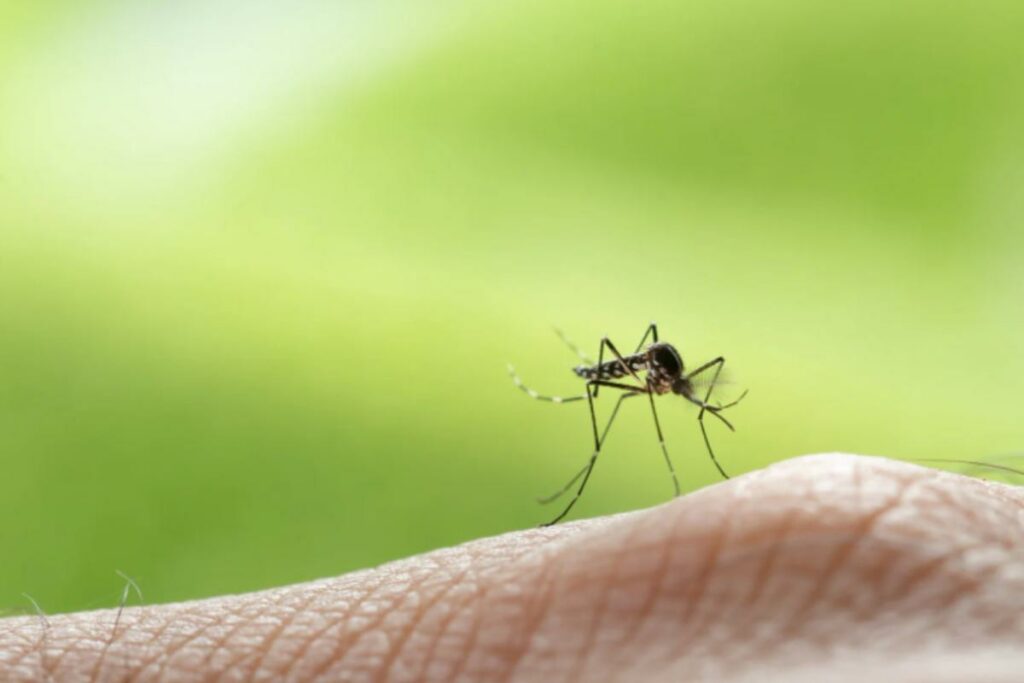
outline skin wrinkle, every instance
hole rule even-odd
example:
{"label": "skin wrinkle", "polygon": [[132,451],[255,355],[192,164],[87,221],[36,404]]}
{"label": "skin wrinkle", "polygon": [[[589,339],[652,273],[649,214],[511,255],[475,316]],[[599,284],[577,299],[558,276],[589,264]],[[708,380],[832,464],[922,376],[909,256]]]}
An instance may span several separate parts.
{"label": "skin wrinkle", "polygon": [[[470,655],[469,647],[471,643],[475,643],[475,637],[476,629],[480,622],[479,616],[481,593],[478,580],[472,579],[468,584],[471,588],[453,611],[446,623],[442,638],[451,635],[456,625],[463,626],[459,619],[468,616],[471,626],[464,633],[457,636],[464,644],[459,650],[454,659],[447,663],[445,676],[444,680],[454,680],[455,675],[465,666],[467,659]],[[426,667],[436,666],[440,660],[436,659],[426,662]],[[471,571],[466,574],[467,577],[475,577],[475,573]],[[439,639],[436,647],[440,648],[441,640]]]}
{"label": "skin wrinkle", "polygon": [[[415,680],[426,680],[426,674],[432,663],[436,662],[437,653],[442,639],[449,634],[449,629],[455,619],[466,606],[469,600],[449,606],[448,612],[438,625],[437,631],[428,643],[424,653],[422,664]],[[453,595],[455,589],[462,585],[468,573],[469,566],[461,570],[457,577],[456,581],[444,589],[443,599]],[[439,600],[436,604],[442,604]]]}
{"label": "skin wrinkle", "polygon": [[[557,570],[557,549],[561,543],[591,526],[591,522],[584,521],[567,524],[557,529],[543,528],[522,532],[523,539],[514,543],[502,543],[502,536],[495,540],[495,547],[490,549],[508,552],[513,563],[527,565],[526,570],[519,573],[537,572],[538,576],[530,585],[541,587],[540,595],[549,596],[553,581],[548,578],[552,572]],[[508,680],[512,680],[512,675],[528,645],[535,629],[531,623],[531,616],[536,610],[533,605],[537,598],[528,596],[525,610],[523,634],[513,648],[515,654],[510,663]],[[431,657],[426,659],[422,671],[430,666],[442,639],[448,633],[456,618],[470,606],[482,599],[476,589],[473,594],[452,608],[444,622],[443,629],[433,640],[430,651]],[[465,661],[456,660],[453,671],[449,672],[445,680],[452,680]],[[511,562],[498,560],[494,568],[505,568]],[[471,550],[467,555],[474,560],[486,560],[486,553],[476,558]],[[541,616],[546,605],[546,599],[541,601]],[[468,647],[463,649],[463,660],[468,654]],[[473,585],[478,587],[479,581],[474,581]],[[531,542],[538,541],[539,546]]]}
{"label": "skin wrinkle", "polygon": [[[113,640],[108,613],[54,616],[49,647],[56,680],[83,680],[105,647],[108,654],[99,674],[108,680],[219,680],[276,676],[305,682],[310,652],[319,642],[333,680],[347,672],[379,681],[397,677],[396,661],[423,656],[422,674],[443,658],[463,654],[450,680],[535,680],[538,669],[572,675],[557,649],[547,649],[557,638],[556,627],[586,631],[595,618],[584,599],[550,600],[559,584],[605,597],[600,626],[587,639],[594,651],[579,676],[583,680],[735,681],[784,681],[795,664],[802,672],[838,670],[832,665],[884,663],[897,654],[961,656],[987,648],[1015,657],[1024,638],[1024,580],[1023,497],[1010,489],[878,460],[818,457],[768,469],[772,476],[733,480],[652,510],[534,533],[520,533],[463,547],[461,555],[433,555],[322,583],[187,604],[128,608]],[[794,634],[774,648],[746,647],[746,657],[723,666],[728,640],[773,619],[772,599],[791,599],[790,581],[817,581],[817,599]],[[31,655],[40,653],[39,622],[25,617],[0,622],[0,651],[13,651],[9,660],[0,659],[0,680],[41,680]],[[425,629],[423,616],[440,604],[448,605],[443,630],[470,616],[475,630],[449,644],[437,634],[427,651],[409,647],[410,634]],[[382,627],[394,639],[387,656],[355,661],[338,648],[339,640],[356,640]],[[353,621],[358,610],[349,606],[382,596],[380,609],[393,617],[381,627]],[[406,609],[403,571],[431,605],[418,605],[414,625],[397,618]],[[471,596],[458,592],[453,563],[464,555],[476,586]],[[757,611],[718,608],[751,593],[767,604]],[[631,624],[635,605],[644,610],[622,647],[618,607]],[[220,665],[224,654],[257,659],[255,668]],[[634,581],[639,589],[613,600],[609,593]],[[863,497],[851,487],[853,470],[863,479]],[[816,501],[800,495],[800,486],[813,483]],[[816,565],[836,566],[824,582]],[[765,578],[761,587],[747,589],[749,576]],[[280,628],[282,616],[291,620],[273,641],[268,633]],[[428,592],[423,572],[439,578]],[[892,481],[905,482],[892,500]],[[636,565],[624,565],[630,554],[637,556]],[[510,647],[496,639],[508,632]],[[776,586],[770,575],[786,578]]]}
{"label": "skin wrinkle", "polygon": [[[309,634],[307,646],[302,650],[297,658],[295,663],[301,663],[308,653],[314,649],[327,633],[334,631],[343,631],[351,629],[350,620],[358,616],[357,612],[367,599],[375,593],[386,581],[379,575],[372,573],[367,577],[371,579],[366,586],[359,586],[354,582],[346,582],[343,587],[333,588],[325,583],[323,586],[329,597],[338,594],[347,596],[343,603],[344,607],[339,612],[336,619],[323,619],[324,625],[314,630]],[[339,644],[335,643],[331,650],[331,656],[327,657],[322,664],[315,669],[313,678],[334,664],[340,651]],[[325,596],[319,592],[315,592],[309,603],[322,602]]]}
{"label": "skin wrinkle", "polygon": [[[159,651],[148,659],[143,659],[137,667],[135,672],[126,672],[122,680],[128,683],[138,679],[145,672],[148,667],[156,664],[161,661],[165,661],[173,655],[173,651]],[[159,625],[150,637],[154,641],[160,641],[168,630],[179,623],[177,618],[169,618]],[[122,639],[127,638],[133,628],[138,626],[140,619],[133,616],[132,621],[124,627]],[[113,646],[115,642],[111,642],[107,648],[108,653]],[[164,678],[162,670],[158,668],[160,679]],[[98,673],[93,675],[96,680],[101,680]]]}
{"label": "skin wrinkle", "polygon": [[424,600],[422,606],[415,608],[417,612],[392,643],[391,652],[386,656],[381,668],[383,680],[390,680],[394,666],[417,626],[421,624],[431,609],[450,595],[453,589],[457,587],[464,577],[470,566],[468,562],[459,570],[453,574],[447,572],[447,563],[435,561],[434,566],[437,571],[447,574],[448,581],[444,581],[444,585],[437,589],[431,598]]}
{"label": "skin wrinkle", "polygon": [[[58,672],[63,668],[63,664],[66,658],[72,655],[80,653],[84,653],[92,656],[96,651],[91,646],[92,642],[103,643],[99,638],[91,638],[87,637],[79,640],[72,641],[74,645],[63,650],[58,650],[58,654],[56,660],[51,662],[51,672]],[[83,644],[86,647],[78,647]]]}
{"label": "skin wrinkle", "polygon": [[509,669],[508,674],[500,683],[507,683],[514,680],[528,650],[548,613],[552,595],[557,582],[557,573],[560,565],[557,561],[558,555],[549,544],[538,550],[537,554],[541,557],[536,563],[535,585],[541,587],[532,598],[528,596],[524,616],[524,635],[519,638],[518,647],[518,654]]}
{"label": "skin wrinkle", "polygon": [[[861,544],[870,537],[870,532],[884,515],[899,508],[911,490],[921,483],[921,479],[914,479],[908,483],[904,482],[894,498],[879,505],[877,509],[869,513],[852,525],[847,533],[848,537],[837,549],[818,576],[818,580],[811,592],[797,610],[791,614],[785,626],[778,632],[782,635],[790,631],[798,631],[800,622],[805,619],[807,614],[818,605],[838,573]],[[863,491],[862,472],[858,465],[854,470],[854,490],[859,493]]]}
{"label": "skin wrinkle", "polygon": [[[376,616],[368,625],[348,639],[344,638],[332,649],[331,654],[323,663],[315,668],[310,676],[310,680],[315,680],[321,677],[326,671],[334,666],[343,664],[356,646],[367,638],[373,635],[389,614],[387,609],[379,609]],[[370,599],[382,593],[382,588],[389,588],[387,582],[380,582],[360,600],[356,602],[351,611],[352,615],[358,613],[359,608],[367,604]],[[316,635],[311,642],[313,642],[325,633],[335,627],[344,628],[348,626],[344,621],[340,621],[336,624],[331,624]]]}
{"label": "skin wrinkle", "polygon": [[467,672],[476,674],[475,680],[486,679],[492,681],[499,681],[506,671],[522,658],[524,639],[520,636],[527,613],[524,597],[532,589],[533,583],[528,581],[520,574],[507,581],[499,581],[493,598],[488,601],[488,617],[481,623],[481,631],[477,638],[478,656],[466,668]]}
{"label": "skin wrinkle", "polygon": [[[902,580],[883,594],[883,600],[896,599],[909,593],[912,587],[919,584],[931,576],[940,574],[941,570],[971,550],[971,546],[955,548],[955,552],[947,552],[945,549],[935,557],[921,563],[913,570],[904,576]],[[934,485],[936,479],[927,482],[927,490],[936,496],[939,502],[949,506],[960,507],[956,501],[942,490]],[[991,543],[993,539],[986,539],[973,546],[978,547]],[[950,575],[947,571],[945,575]]]}
{"label": "skin wrinkle", "polygon": [[[245,627],[248,622],[241,612],[234,612],[228,611],[237,621],[212,643],[202,663],[204,669],[210,667],[213,659],[218,653],[222,652],[227,643]],[[208,633],[200,626],[181,643],[174,648],[177,653],[186,652],[194,643]],[[173,659],[173,653],[167,660]],[[140,669],[140,673],[146,669]]]}
{"label": "skin wrinkle", "polygon": [[[21,632],[14,628],[6,628],[3,632],[3,638],[12,637],[25,644],[24,648],[16,654],[15,658],[4,665],[15,671],[30,659],[39,659],[39,664],[35,668],[42,673],[45,679],[49,680],[50,673],[53,669],[52,664],[48,660],[45,649],[48,638],[45,634],[46,626],[42,616],[37,614],[32,618],[39,623],[39,635],[33,638],[28,628]],[[20,616],[8,619],[0,620],[0,624],[5,623],[16,623]],[[33,657],[37,649],[39,657]]]}
{"label": "skin wrinkle", "polygon": [[[163,681],[175,660],[191,649],[195,643],[210,636],[210,628],[230,618],[231,624],[220,637],[211,641],[208,650],[201,664],[203,670],[209,669],[215,657],[225,651],[227,644],[251,622],[246,615],[252,609],[251,605],[244,604],[235,609],[218,610],[216,617],[212,619],[204,619],[202,624],[193,623],[197,626],[179,642],[173,644],[164,658],[156,657],[139,669],[137,674],[130,681],[138,681],[147,669],[163,661],[165,665],[157,670],[158,681]],[[187,616],[195,618],[194,613],[189,612]],[[218,609],[223,604],[219,602]]]}
{"label": "skin wrinkle", "polygon": [[[160,652],[146,660],[130,680],[135,681],[139,680],[146,670],[152,667],[156,667],[157,682],[161,683],[176,670],[173,666],[174,662],[188,652],[194,642],[206,635],[206,631],[202,625],[182,640],[169,644],[166,652]],[[235,636],[253,623],[247,616],[254,606],[246,604],[238,611],[231,614],[238,619],[228,635],[222,638],[219,644],[211,647],[206,658],[207,665],[218,654],[222,652],[221,648],[228,644]],[[254,655],[250,650],[246,649],[229,660],[229,664],[223,670],[230,672],[238,663],[250,658]],[[159,641],[177,619],[169,620],[154,634],[153,639]],[[259,604],[265,608],[269,605],[266,600],[260,600]],[[272,600],[280,599],[280,595],[274,592]],[[270,602],[269,606],[277,608],[278,602]],[[220,619],[225,616],[221,612]]]}
{"label": "skin wrinkle", "polygon": [[[117,636],[115,626],[119,625],[116,617],[111,626],[111,632],[104,646],[100,649],[99,656],[95,665],[89,677],[94,680],[99,680],[110,649],[114,646],[114,643]],[[123,610],[124,606],[123,604],[118,608]]]}
{"label": "skin wrinkle", "polygon": [[[543,665],[548,665],[552,660],[552,652],[558,658],[569,657],[560,637],[538,641],[538,634],[542,634],[546,619],[564,603],[564,597],[587,591],[594,585],[594,576],[578,576],[575,570],[582,545],[588,553],[603,549],[597,554],[603,561],[606,547],[613,555],[618,552],[614,546],[609,544],[597,528],[579,537],[562,540],[538,552],[528,570],[537,574],[530,582],[543,582],[539,597],[528,602],[524,618],[524,627],[529,629],[529,636],[518,640],[524,646],[516,658],[516,670],[521,666],[527,653],[526,646],[532,643],[542,642],[543,650],[532,651],[533,661],[538,661]],[[586,572],[594,571],[594,566],[586,566]],[[505,680],[515,680],[511,672]],[[543,641],[555,642],[554,648]],[[542,607],[539,611],[536,607],[537,603]]]}
{"label": "skin wrinkle", "polygon": [[463,653],[454,665],[450,677],[450,681],[456,681],[468,662],[473,650],[482,617],[481,603],[485,595],[485,591],[481,590],[480,583],[472,568],[465,574],[472,579],[473,595],[468,599],[466,608],[473,610],[472,617],[472,626]]}
{"label": "skin wrinkle", "polygon": [[[130,674],[125,678],[128,683],[138,679],[146,669],[155,664],[162,659],[168,661],[173,658],[175,652],[180,650],[180,646],[176,646],[167,651],[159,651],[155,654],[147,659],[143,660],[134,675]],[[156,631],[151,636],[152,640],[156,641],[160,641],[168,630],[178,621],[174,619],[167,619],[162,625],[158,626]],[[163,679],[163,670],[160,668],[158,681]],[[127,635],[127,628],[125,631]]]}
{"label": "skin wrinkle", "polygon": [[586,658],[587,653],[591,651],[596,640],[597,633],[603,621],[611,597],[611,593],[617,581],[623,555],[623,551],[612,552],[612,558],[608,568],[607,575],[603,580],[606,589],[599,591],[600,598],[589,621],[589,627],[578,656],[570,673],[570,680],[578,680],[587,663]]}
{"label": "skin wrinkle", "polygon": [[[712,537],[713,541],[709,547],[705,561],[691,588],[687,593],[686,606],[682,614],[681,623],[684,629],[690,626],[691,619],[696,612],[708,586],[728,539],[732,519],[730,515],[724,515],[718,523],[717,527],[712,529]],[[673,541],[673,546],[677,545]]]}
{"label": "skin wrinkle", "polygon": [[[516,680],[515,676],[525,657],[552,605],[552,597],[557,589],[564,581],[564,572],[567,562],[572,560],[581,537],[589,535],[595,526],[602,526],[602,520],[573,522],[562,527],[568,533],[545,536],[550,542],[519,557],[516,567],[516,575],[512,580],[522,580],[522,575],[529,575],[529,585],[541,588],[531,597],[527,596],[522,616],[523,634],[517,638],[511,650],[507,675],[497,680],[509,681]],[[546,528],[539,530],[551,535],[552,529]],[[507,566],[502,566],[503,572],[508,572]],[[615,517],[620,519],[631,513]],[[569,543],[574,540],[578,543]]]}
{"label": "skin wrinkle", "polygon": [[[370,586],[363,590],[359,591],[357,599],[347,604],[347,611],[336,620],[326,619],[326,625],[314,631],[309,638],[308,644],[297,659],[296,663],[301,662],[303,655],[308,654],[329,632],[350,630],[351,626],[348,620],[358,615],[359,609],[367,603],[388,582],[375,575]],[[350,648],[356,644],[361,636],[372,631],[386,615],[385,611],[377,613],[381,615],[358,632],[351,634],[350,642],[346,642],[344,635],[339,635],[339,640],[331,649],[330,655],[320,664],[316,666],[308,676],[310,680],[315,680],[331,667],[341,663]],[[382,573],[394,565],[386,565],[380,569]],[[322,595],[315,594],[311,602]]]}
{"label": "skin wrinkle", "polygon": [[[980,497],[980,501],[971,500],[970,503],[979,502],[983,504],[992,496],[993,489],[984,482],[976,480],[968,480],[959,492],[961,496],[955,497],[944,487],[933,487],[932,492],[944,506],[934,506],[940,509],[957,510],[971,523],[971,529],[1004,531],[1001,526],[991,525],[978,515],[972,504],[967,504],[961,499],[969,496],[973,499]],[[992,509],[989,505],[988,512],[996,514],[1008,523],[1017,527],[1018,537],[1024,530],[1024,519],[1005,513],[1000,509]],[[1005,548],[1014,548],[1016,537],[1005,532],[993,534],[989,542],[997,542]],[[1010,504],[1019,509],[1024,509],[1024,498],[1001,495],[999,500]],[[936,480],[950,481],[944,473],[937,476]]]}
{"label": "skin wrinkle", "polygon": [[336,631],[340,632],[338,641],[330,649],[330,655],[312,669],[308,676],[308,680],[316,680],[322,676],[324,672],[343,661],[348,651],[358,640],[363,635],[372,631],[384,617],[384,613],[380,613],[378,619],[372,622],[364,629],[351,636],[351,642],[346,642],[344,631],[350,630],[350,623],[346,620],[358,615],[359,608],[365,604],[376,592],[380,587],[381,583],[376,583],[367,590],[360,593],[358,599],[353,602],[346,611],[346,615],[340,615],[338,620],[328,619],[323,627],[317,629],[310,635],[307,645],[296,662],[301,662],[303,656],[313,650],[318,643],[329,633]]}
{"label": "skin wrinkle", "polygon": [[52,670],[49,668],[47,659],[48,649],[48,636],[49,626],[44,615],[40,614],[38,616],[40,624],[40,634],[37,646],[38,650],[39,670],[42,675],[43,680],[49,683],[52,679]]}
{"label": "skin wrinkle", "polygon": [[[127,682],[133,683],[141,678],[147,669],[155,668],[158,682],[166,679],[168,674],[168,667],[178,653],[186,651],[191,642],[205,635],[205,627],[198,624],[196,630],[192,632],[181,641],[174,643],[169,643],[167,650],[158,650],[156,654],[144,659],[134,675],[128,675]],[[152,637],[154,642],[160,642],[176,620],[168,620],[165,624],[159,627]],[[211,648],[211,655],[219,651],[217,648]],[[240,629],[244,622],[240,621]]]}
{"label": "skin wrinkle", "polygon": [[[630,629],[627,630],[627,635],[619,645],[621,651],[625,651],[638,635],[642,623],[650,614],[658,598],[662,594],[665,581],[669,569],[672,553],[676,546],[674,542],[660,544],[662,549],[652,577],[651,587],[645,600],[638,611]],[[683,515],[677,515],[669,532],[669,539],[675,539],[683,520]]]}
{"label": "skin wrinkle", "polygon": [[[940,623],[933,618],[928,620],[916,619],[917,628],[901,635],[887,644],[887,650],[894,654],[921,647],[923,643],[929,643],[932,648],[941,647],[963,647],[968,644],[961,633],[955,631],[944,635],[940,642],[934,637],[935,629]],[[948,583],[944,592],[936,596],[932,596],[929,605],[931,614],[942,615],[942,621],[952,625],[951,628],[955,629],[962,625],[960,620],[950,617],[950,611],[956,604],[962,604],[965,593],[971,594],[976,588],[964,588],[962,584]]]}
{"label": "skin wrinkle", "polygon": [[[42,636],[42,632],[34,639],[26,629],[24,634],[13,628],[6,628],[3,633],[5,638],[13,637],[26,645],[17,655],[12,661],[6,665],[15,670],[35,654],[35,649],[39,648],[41,654],[44,643]],[[0,623],[14,623],[17,617],[0,621]],[[34,619],[42,619],[37,614]],[[45,628],[41,624],[40,629]]]}
{"label": "skin wrinkle", "polygon": [[[781,543],[776,543],[769,547],[764,554],[764,560],[760,565],[751,583],[751,592],[741,601],[745,606],[752,607],[756,605],[764,592],[774,567],[781,552]],[[799,514],[797,510],[791,508],[781,519],[777,529],[779,539],[787,538]],[[755,643],[754,620],[741,620],[737,637],[737,641],[747,644]]]}
{"label": "skin wrinkle", "polygon": [[[933,599],[932,606],[939,614],[948,614],[952,607],[958,604],[962,604],[965,595],[974,595],[978,592],[978,587],[983,584],[983,580],[975,580],[972,576],[971,578],[958,584],[954,583],[949,583],[948,590],[937,599]],[[985,574],[990,575],[996,571],[996,567],[990,567]]]}
{"label": "skin wrinkle", "polygon": [[[983,490],[988,497],[998,498],[1002,502],[1008,503],[1018,508],[1018,511],[1024,510],[1024,491],[1001,484],[987,480],[968,480],[973,482],[978,490]],[[1018,526],[1024,520],[1017,518]]]}
{"label": "skin wrinkle", "polygon": [[[509,553],[511,561],[497,561],[496,568],[504,568],[512,562],[528,565],[525,573],[536,572],[537,576],[529,585],[542,587],[538,595],[549,596],[554,583],[550,576],[558,570],[558,548],[594,524],[588,521],[570,523],[556,529],[548,528],[535,529],[522,532],[522,539],[513,543],[502,543],[502,537],[497,537],[494,550],[501,550]],[[532,620],[542,618],[548,604],[547,597],[539,601],[542,608],[538,611],[534,606],[538,601],[528,595],[525,609],[523,634],[512,647],[507,680],[513,680],[514,673],[530,643],[536,628]],[[444,623],[443,630],[433,640],[430,652],[431,657],[435,655],[441,641],[453,624],[455,619],[471,605],[480,604],[483,599],[478,589],[473,594],[451,610]],[[453,680],[466,664],[470,649],[468,645],[445,680]],[[476,627],[470,633],[470,643],[475,644]],[[421,671],[426,671],[432,662],[427,658]],[[479,623],[478,616],[474,616],[474,625]],[[472,584],[478,588],[479,580]]]}
{"label": "skin wrinkle", "polygon": [[[55,656],[51,656],[48,651],[46,658],[50,676],[59,671],[63,660],[70,652],[70,648],[65,649],[57,647]],[[21,654],[21,656],[16,661],[16,665],[19,666],[26,660],[31,658],[32,651],[31,648]],[[34,642],[23,637],[24,642],[29,643]],[[52,643],[49,643],[50,647],[47,649],[52,649]]]}
{"label": "skin wrinkle", "polygon": [[50,659],[51,674],[60,672],[66,659],[75,653],[78,648],[72,646],[63,649],[59,648],[57,650],[57,654],[55,658]]}
{"label": "skin wrinkle", "polygon": [[[218,609],[215,617],[202,616],[193,610],[183,610],[166,619],[165,625],[157,630],[151,638],[155,642],[159,642],[172,625],[189,624],[191,628],[184,636],[175,642],[169,643],[165,651],[161,651],[145,660],[125,680],[129,682],[141,680],[151,668],[158,682],[166,680],[176,669],[172,667],[176,659],[189,650],[193,643],[209,635],[208,631],[212,625],[219,623],[229,614],[236,616],[242,621],[241,616],[230,612],[226,613]],[[210,648],[210,658],[220,651],[220,647],[224,644],[214,641]]]}
{"label": "skin wrinkle", "polygon": [[[284,600],[274,606],[279,610],[283,610],[278,619],[278,623],[265,637],[260,644],[261,651],[249,672],[250,677],[255,677],[261,670],[273,650],[275,645],[285,632],[288,627],[293,625],[303,612],[311,604],[315,597],[315,593],[311,592],[304,594],[297,607],[281,604],[288,601]],[[234,666],[240,666],[246,658],[235,663]]]}

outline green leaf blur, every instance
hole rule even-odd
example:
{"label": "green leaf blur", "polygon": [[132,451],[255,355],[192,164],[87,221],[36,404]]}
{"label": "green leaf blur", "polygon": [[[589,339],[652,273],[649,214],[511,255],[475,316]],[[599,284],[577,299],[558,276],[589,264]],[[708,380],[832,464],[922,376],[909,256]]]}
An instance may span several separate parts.
{"label": "green leaf blur", "polygon": [[[602,333],[631,349],[652,318],[691,366],[723,353],[734,385],[751,393],[731,414],[737,433],[710,424],[721,462],[735,474],[802,453],[842,450],[904,458],[982,458],[1024,449],[1019,397],[1024,369],[1024,146],[1024,4],[772,1],[623,3],[594,0],[411,3],[243,2],[6,3],[0,10],[0,544],[0,606],[26,611],[25,591],[50,611],[112,605],[121,588],[115,568],[135,577],[151,602],[184,599],[333,575],[447,544],[536,524],[557,513],[532,501],[558,488],[590,455],[586,406],[530,402],[507,379],[508,361],[538,390],[566,395],[581,388],[569,369],[577,361],[550,330],[556,324],[594,354]],[[672,492],[645,406],[627,404],[574,517],[604,514],[666,501]],[[715,482],[690,405],[663,397],[659,411],[681,480],[690,490]]]}

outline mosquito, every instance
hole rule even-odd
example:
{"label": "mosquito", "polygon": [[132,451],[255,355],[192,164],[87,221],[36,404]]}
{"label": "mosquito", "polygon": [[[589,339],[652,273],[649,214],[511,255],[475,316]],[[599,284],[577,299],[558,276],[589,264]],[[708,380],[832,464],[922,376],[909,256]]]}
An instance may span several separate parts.
{"label": "mosquito", "polygon": [[[541,526],[551,526],[564,518],[581,497],[595,465],[603,444],[624,400],[644,394],[648,397],[659,444],[674,485],[675,495],[680,495],[681,489],[665,443],[654,400],[655,395],[677,394],[700,408],[697,418],[708,454],[723,479],[729,477],[719,463],[712,448],[704,421],[705,415],[711,414],[734,432],[734,426],[721,413],[739,403],[747,395],[745,390],[737,399],[725,404],[711,403],[711,395],[719,379],[726,358],[720,356],[687,372],[680,354],[672,344],[659,341],[657,325],[651,322],[632,355],[623,356],[607,336],[601,338],[597,363],[593,361],[557,329],[559,337],[583,360],[584,364],[573,368],[573,372],[586,382],[585,394],[567,397],[543,395],[523,384],[513,366],[509,365],[509,372],[514,384],[533,399],[555,403],[566,403],[587,400],[595,447],[589,460],[566,484],[552,495],[537,500],[543,504],[554,502],[566,493],[579,481],[579,486],[568,504],[556,518]],[[594,404],[602,387],[620,392],[606,424],[599,434]],[[702,398],[697,387],[706,384],[707,388]],[[606,348],[615,359],[604,361]]]}

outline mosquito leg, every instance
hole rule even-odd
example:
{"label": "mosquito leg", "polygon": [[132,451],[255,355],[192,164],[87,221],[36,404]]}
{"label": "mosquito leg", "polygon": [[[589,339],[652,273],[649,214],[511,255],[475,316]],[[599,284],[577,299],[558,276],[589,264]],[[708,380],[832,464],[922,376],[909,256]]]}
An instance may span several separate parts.
{"label": "mosquito leg", "polygon": [[675,495],[679,496],[681,492],[677,476],[667,450],[654,402],[654,392],[648,392],[650,403],[660,447],[672,478],[675,490]]}
{"label": "mosquito leg", "polygon": [[699,415],[698,421],[707,450],[712,461],[716,468],[724,479],[730,479],[729,475],[724,470],[719,463],[715,455],[708,437],[704,421],[703,420],[703,415]]}
{"label": "mosquito leg", "polygon": [[652,321],[649,325],[634,352],[635,353],[640,351],[649,336],[652,336],[653,342],[658,343],[658,334],[656,322]]}
{"label": "mosquito leg", "polygon": [[566,397],[542,395],[523,384],[520,378],[512,365],[508,365],[508,371],[515,385],[532,398],[538,400],[555,403],[567,403],[582,400],[587,397],[582,395]]}
{"label": "mosquito leg", "polygon": [[[605,344],[607,336],[601,338],[599,345],[598,361],[596,367],[596,376],[595,381],[598,383],[602,381],[603,359]],[[593,393],[595,398],[597,397],[599,385],[595,384]],[[588,397],[590,396],[589,387],[588,388]]]}
{"label": "mosquito leg", "polygon": [[[589,464],[583,467],[573,476],[571,480],[556,492],[548,496],[537,499],[538,503],[547,504],[555,501],[567,492],[579,479],[589,469]],[[603,446],[609,430],[618,413],[620,407],[623,400],[635,396],[642,395],[637,393],[625,393],[620,395],[604,428],[600,436],[600,444]]]}
{"label": "mosquito leg", "polygon": [[[734,432],[733,425],[718,413],[722,408],[712,406],[708,403],[725,361],[724,357],[720,356],[706,363],[687,375],[688,379],[708,370],[714,367],[714,374],[706,392],[703,400],[698,402],[700,409],[698,420],[706,448],[713,463],[723,478],[730,479],[719,463],[715,455],[707,433],[704,418],[706,411],[710,411],[713,415],[722,421]],[[729,405],[734,405],[746,395],[746,392],[738,399]]]}
{"label": "mosquito leg", "polygon": [[717,410],[724,410],[732,407],[736,405],[742,401],[748,393],[748,390],[744,390],[738,398],[726,404],[716,406]]}
{"label": "mosquito leg", "polygon": [[536,501],[540,504],[545,505],[554,502],[562,496],[587,472],[591,465],[589,463],[583,466],[566,484],[557,491],[547,496],[537,498]]}
{"label": "mosquito leg", "polygon": [[604,365],[603,360],[604,351],[605,347],[609,348],[619,362],[622,368],[638,382],[643,383],[643,382],[634,370],[630,367],[621,354],[607,336],[601,338],[597,368],[597,376],[592,382],[594,386],[594,397],[598,397],[598,388],[604,385],[602,373]]}
{"label": "mosquito leg", "polygon": [[603,386],[627,390],[632,393],[647,393],[648,389],[644,387],[638,387],[610,382],[600,382],[592,380],[587,383],[587,394],[594,439],[594,450],[582,474],[582,480],[575,494],[566,507],[556,518],[541,526],[551,526],[565,517],[580,498],[592,472],[600,451],[603,437],[598,435],[593,393],[590,388],[596,388],[599,383]]}
{"label": "mosquito leg", "polygon": [[598,434],[595,409],[594,408],[594,395],[595,391],[592,391],[592,383],[588,382],[587,387],[587,397],[592,426],[594,442],[594,449],[590,458],[582,474],[582,480],[576,493],[561,513],[549,522],[541,526],[551,526],[555,524],[566,516],[581,496],[592,472],[600,451],[601,442]]}
{"label": "mosquito leg", "polygon": [[594,363],[592,359],[573,342],[566,336],[562,330],[558,328],[554,328],[555,332],[559,337],[582,361],[588,365],[593,365]]}
{"label": "mosquito leg", "polygon": [[701,417],[708,406],[708,401],[719,377],[725,361],[724,357],[720,356],[711,361],[707,362],[688,374],[686,379],[690,379],[714,367],[714,373],[712,378],[708,385],[703,401],[700,402],[701,408]]}
{"label": "mosquito leg", "polygon": [[602,360],[604,348],[607,346],[616,358],[623,369],[637,381],[642,384],[644,383],[633,368],[629,365],[615,346],[606,335],[601,341],[601,345],[599,353],[599,363],[597,367],[597,376],[594,381],[595,387],[594,396],[597,397],[598,393],[597,388],[604,385],[602,376],[603,366]]}
{"label": "mosquito leg", "polygon": [[715,366],[717,366],[713,380],[709,385],[708,395],[710,395],[710,389],[714,387],[714,382],[717,378],[725,361],[724,357],[720,356],[703,364],[686,375],[686,379],[691,379],[705,372]]}

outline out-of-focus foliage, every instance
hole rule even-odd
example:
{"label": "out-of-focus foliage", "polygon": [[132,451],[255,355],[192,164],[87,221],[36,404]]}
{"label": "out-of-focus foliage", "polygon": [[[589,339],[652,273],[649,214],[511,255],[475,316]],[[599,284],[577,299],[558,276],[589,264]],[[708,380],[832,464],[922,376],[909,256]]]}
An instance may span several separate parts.
{"label": "out-of-focus foliage", "polygon": [[[538,390],[574,393],[573,357],[549,330],[556,323],[593,353],[602,333],[631,348],[652,318],[692,365],[724,353],[735,384],[751,393],[731,414],[738,433],[710,424],[722,464],[736,473],[808,451],[846,450],[908,458],[981,458],[1024,448],[1020,400],[1024,370],[1024,152],[1024,4],[775,1],[622,3],[597,0],[408,3],[244,2],[7,3],[0,8],[0,473],[0,604],[18,608],[29,591],[50,611],[112,603],[120,588],[115,568],[136,577],[151,601],[181,599],[329,575],[476,536],[536,524],[554,514],[532,501],[562,484],[590,455],[585,404],[555,406],[529,401],[507,380],[508,361]],[[575,515],[595,515],[663,501],[672,493],[644,404],[627,405]],[[690,406],[666,397],[659,410],[682,481],[690,489],[715,482]]]}

